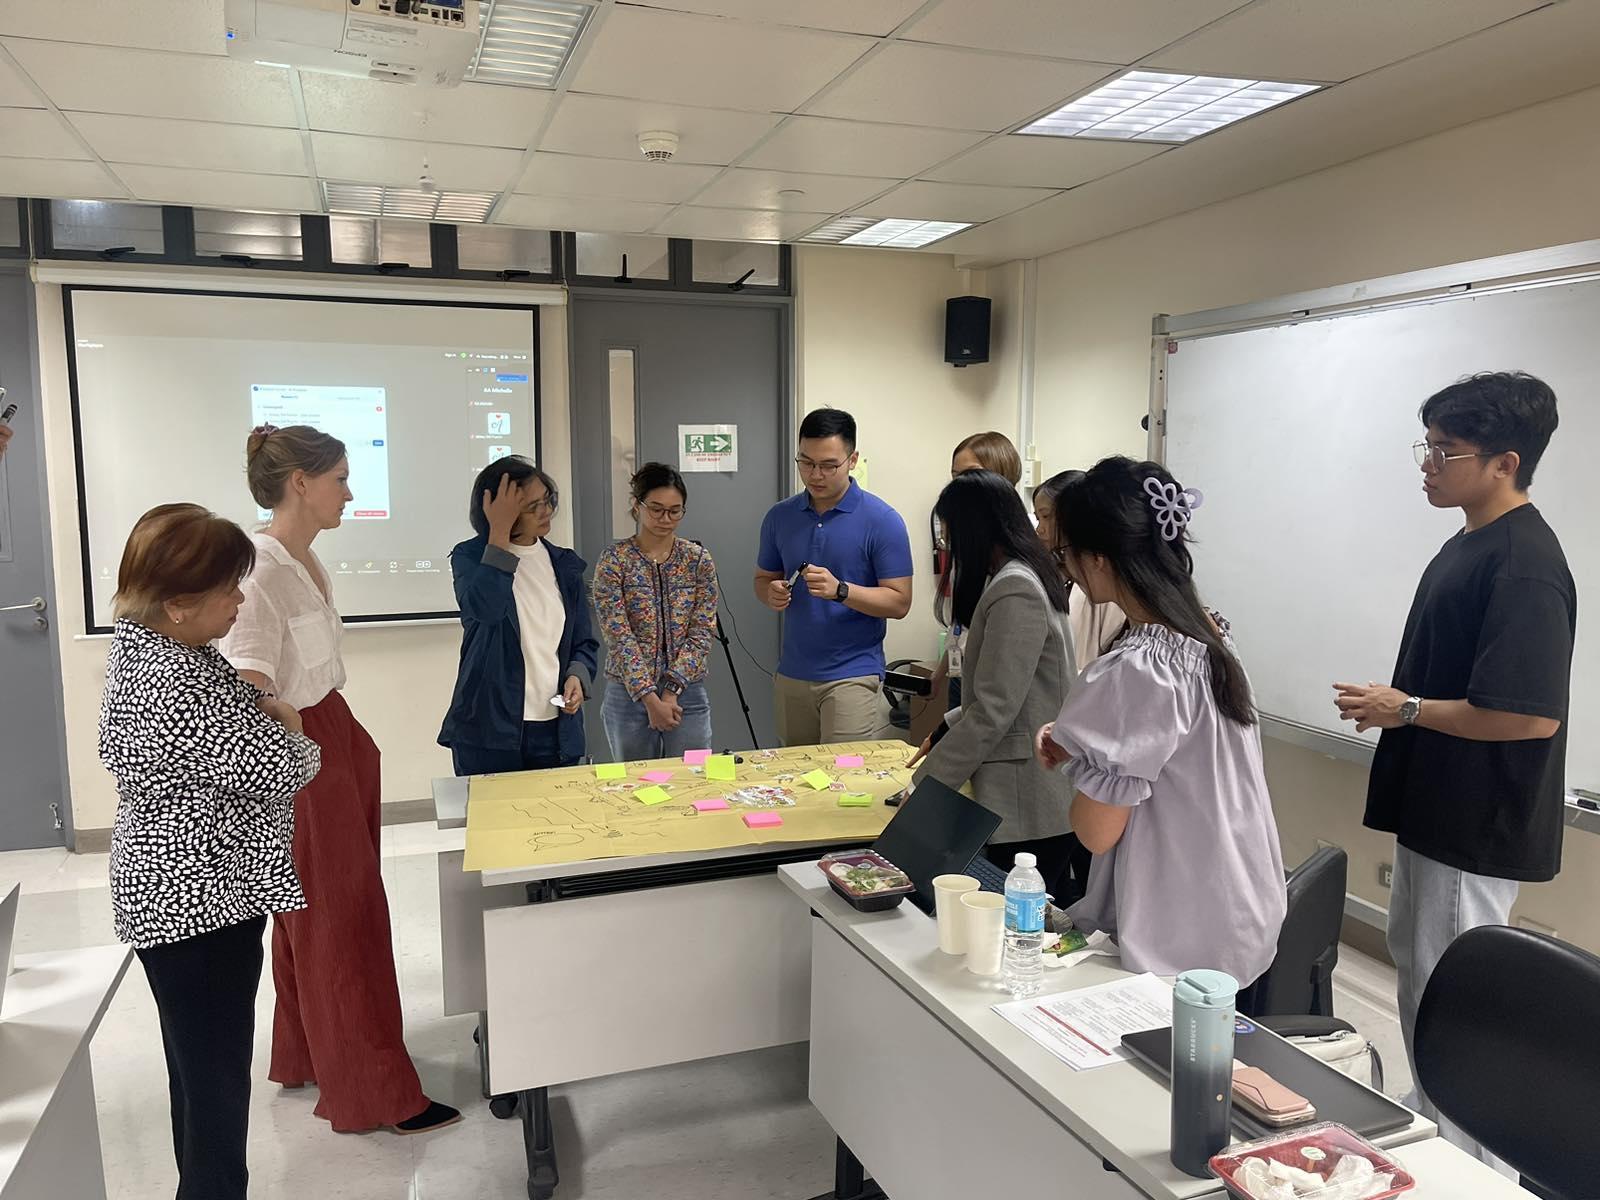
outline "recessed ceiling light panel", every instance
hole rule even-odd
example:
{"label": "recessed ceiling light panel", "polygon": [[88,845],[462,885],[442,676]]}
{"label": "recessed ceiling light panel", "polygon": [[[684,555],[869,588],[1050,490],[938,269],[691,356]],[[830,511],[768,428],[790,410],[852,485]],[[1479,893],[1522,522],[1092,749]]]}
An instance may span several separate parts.
{"label": "recessed ceiling light panel", "polygon": [[431,189],[392,187],[323,181],[327,212],[375,217],[401,217],[455,223],[483,223],[497,198],[495,193],[460,192]]}
{"label": "recessed ceiling light panel", "polygon": [[1322,84],[1266,81],[1133,70],[1126,73],[1017,131],[1021,134],[1098,139],[1182,143],[1276,107],[1322,88]]}
{"label": "recessed ceiling light panel", "polygon": [[596,4],[582,0],[487,0],[480,44],[466,77],[484,82],[554,89],[594,11]]}

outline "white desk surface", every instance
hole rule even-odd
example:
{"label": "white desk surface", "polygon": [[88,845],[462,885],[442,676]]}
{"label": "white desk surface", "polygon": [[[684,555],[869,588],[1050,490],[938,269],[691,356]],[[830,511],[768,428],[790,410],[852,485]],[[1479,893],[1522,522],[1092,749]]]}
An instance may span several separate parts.
{"label": "white desk surface", "polygon": [[[781,865],[778,875],[788,887],[902,989],[1093,1150],[1107,1160],[1146,1195],[1185,1200],[1219,1193],[1218,1181],[1188,1177],[1170,1164],[1170,1096],[1166,1086],[1132,1061],[1079,1073],[992,1011],[991,1005],[1010,998],[991,983],[966,972],[963,958],[939,952],[935,921],[907,902],[885,913],[859,914],[831,891],[815,863]],[[1071,969],[1047,972],[1046,983],[1057,990],[1076,989],[1128,976],[1114,960],[1093,958]],[[1433,1124],[1419,1116],[1409,1128],[1376,1140],[1385,1147],[1430,1139],[1438,1132]]]}
{"label": "white desk surface", "polygon": [[15,971],[8,980],[0,1020],[0,1190],[8,1179],[72,1066],[85,1052],[133,956],[130,947],[117,945],[65,952],[17,957]]}
{"label": "white desk surface", "polygon": [[1391,1153],[1417,1181],[1416,1189],[1405,1194],[1408,1200],[1526,1200],[1534,1195],[1441,1138],[1435,1137],[1422,1142],[1393,1149]]}
{"label": "white desk surface", "polygon": [[[490,887],[580,876],[607,874],[630,870],[740,858],[769,853],[775,850],[796,850],[815,849],[819,854],[838,847],[838,843],[770,842],[709,850],[587,860],[484,871],[479,873],[482,887]],[[470,781],[467,777],[446,777],[432,780],[437,825],[441,829],[464,828],[466,824]]]}

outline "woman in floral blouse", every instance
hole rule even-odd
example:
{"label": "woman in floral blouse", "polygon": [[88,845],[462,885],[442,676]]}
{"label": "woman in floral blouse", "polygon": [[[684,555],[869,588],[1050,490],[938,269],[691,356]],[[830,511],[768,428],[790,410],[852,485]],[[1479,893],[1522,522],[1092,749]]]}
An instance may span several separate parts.
{"label": "woman in floral blouse", "polygon": [[592,590],[593,602],[609,647],[605,671],[608,681],[602,712],[612,754],[619,762],[671,757],[712,745],[711,708],[704,684],[714,637],[719,591],[713,559],[702,545],[675,536],[687,506],[686,484],[677,470],[665,464],[648,463],[632,478],[630,489],[637,534],[604,550],[596,566]]}
{"label": "woman in floral blouse", "polygon": [[156,1002],[168,1066],[173,1135],[182,1196],[243,1200],[247,1189],[246,1148],[256,994],[262,967],[265,915],[306,907],[291,853],[294,796],[319,772],[320,748],[303,734],[297,711],[244,681],[212,644],[232,627],[243,599],[239,584],[255,563],[253,542],[238,526],[190,503],[153,508],[134,526],[121,561],[99,729],[100,757],[116,781],[119,797],[110,858],[110,885],[117,936],[137,949]]}

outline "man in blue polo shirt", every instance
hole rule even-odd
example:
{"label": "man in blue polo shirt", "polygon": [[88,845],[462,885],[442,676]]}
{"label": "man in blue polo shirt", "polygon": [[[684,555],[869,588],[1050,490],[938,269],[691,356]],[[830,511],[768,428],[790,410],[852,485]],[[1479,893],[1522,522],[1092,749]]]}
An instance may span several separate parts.
{"label": "man in blue polo shirt", "polygon": [[775,704],[779,738],[787,747],[873,738],[884,725],[881,691],[885,666],[883,647],[887,620],[904,618],[911,608],[913,564],[905,522],[887,503],[861,489],[850,474],[857,462],[855,420],[840,409],[821,409],[808,414],[801,425],[796,463],[806,490],[774,506],[763,520],[755,579],[755,594],[770,608],[785,615],[782,654],[775,683]]}

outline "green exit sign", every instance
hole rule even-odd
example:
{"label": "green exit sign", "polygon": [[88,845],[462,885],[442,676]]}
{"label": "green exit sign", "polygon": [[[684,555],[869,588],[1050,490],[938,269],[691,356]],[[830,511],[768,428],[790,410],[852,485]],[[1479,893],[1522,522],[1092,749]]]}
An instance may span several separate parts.
{"label": "green exit sign", "polygon": [[684,452],[690,454],[728,454],[734,451],[734,438],[732,434],[724,433],[692,433],[684,435]]}

